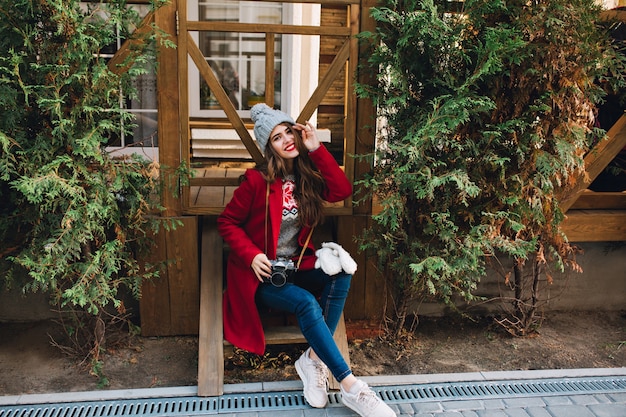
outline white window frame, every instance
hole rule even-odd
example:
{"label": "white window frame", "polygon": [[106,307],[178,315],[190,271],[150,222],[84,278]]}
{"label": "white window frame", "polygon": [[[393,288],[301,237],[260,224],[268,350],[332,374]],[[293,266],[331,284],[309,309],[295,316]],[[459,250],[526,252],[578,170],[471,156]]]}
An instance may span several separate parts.
{"label": "white window frame", "polygon": [[[320,43],[319,36],[291,35],[282,35],[281,66],[281,110],[296,117],[304,106],[318,84],[319,72],[319,57]],[[283,3],[282,7],[284,23],[298,25],[307,25],[320,26],[321,4]],[[199,72],[193,61],[189,57],[189,71],[188,75],[189,115],[193,118],[225,118],[224,112],[220,110],[206,110],[200,109],[200,77]],[[190,0],[188,7],[188,20],[197,21],[199,17],[199,0]],[[249,117],[249,110],[238,110],[240,117]],[[198,32],[192,32],[193,39],[197,42],[199,37]],[[314,124],[316,119],[315,115],[310,119]]]}
{"label": "white window frame", "polygon": [[[158,146],[149,145],[145,146],[140,144],[126,143],[126,135],[123,131],[123,126],[120,124],[120,136],[121,146],[107,146],[105,149],[110,155],[115,156],[138,154],[150,160],[158,161],[159,157]],[[157,127],[155,130],[155,135],[158,135],[158,101],[157,108],[125,109],[129,112],[140,117],[143,114],[156,114],[155,122]],[[138,8],[138,13],[143,14],[148,13],[151,6],[145,3],[137,3],[129,2],[127,7],[133,7]],[[127,98],[120,91],[119,102],[120,108],[125,108],[124,101]],[[119,50],[123,43],[120,37],[117,35],[115,52]],[[102,54],[102,58],[113,58],[114,54]],[[154,76],[155,88],[155,95],[157,94],[156,89],[156,74],[151,74]],[[85,4],[85,8],[89,2],[80,2]],[[141,141],[147,138],[140,138]]]}

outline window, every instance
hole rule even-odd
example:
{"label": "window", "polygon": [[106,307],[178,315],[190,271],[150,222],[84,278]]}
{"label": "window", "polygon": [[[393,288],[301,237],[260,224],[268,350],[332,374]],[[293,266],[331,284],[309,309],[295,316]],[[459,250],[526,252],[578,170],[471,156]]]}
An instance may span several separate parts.
{"label": "window", "polygon": [[[247,110],[256,103],[263,100],[265,93],[265,40],[263,34],[222,32],[204,32],[199,34],[199,47],[237,110]],[[208,21],[215,20],[245,23],[263,23],[280,24],[282,20],[282,5],[273,3],[257,4],[253,7],[247,2],[231,2],[227,3],[209,2],[199,3],[199,14],[202,19]],[[274,98],[276,105],[280,106],[281,35],[276,37],[274,48],[276,73],[274,89],[276,93]],[[205,83],[201,81],[199,110],[209,110],[217,108],[214,98]]]}
{"label": "window", "polygon": [[[123,90],[119,94],[119,105],[136,116],[132,133],[128,134],[124,132],[123,126],[120,124],[119,134],[112,138],[106,150],[114,154],[139,153],[150,159],[158,160],[158,141],[157,120],[158,114],[156,78],[155,67],[150,65],[146,73],[133,80],[133,86],[136,91],[136,97],[128,97]],[[115,42],[105,48],[101,52],[101,56],[108,60],[112,58],[125,42],[119,29]],[[145,4],[128,4],[135,9],[141,18],[145,17],[151,10],[151,5]],[[87,2],[81,2],[81,6],[85,9],[93,6]]]}
{"label": "window", "polygon": [[[256,103],[264,101],[265,93],[265,33],[215,32],[194,32],[192,35],[213,71],[241,116],[246,117],[250,108]],[[274,106],[292,114],[297,114],[303,106],[304,102],[316,87],[318,74],[319,36],[280,35],[276,34],[275,38],[274,51]],[[292,4],[246,1],[206,1],[198,0],[195,6],[193,1],[189,2],[189,20],[261,24],[294,24],[319,25],[320,6],[309,4]],[[223,112],[195,66],[190,63],[189,77],[190,117],[214,118],[225,117]],[[301,68],[307,68],[306,74],[302,74]]]}

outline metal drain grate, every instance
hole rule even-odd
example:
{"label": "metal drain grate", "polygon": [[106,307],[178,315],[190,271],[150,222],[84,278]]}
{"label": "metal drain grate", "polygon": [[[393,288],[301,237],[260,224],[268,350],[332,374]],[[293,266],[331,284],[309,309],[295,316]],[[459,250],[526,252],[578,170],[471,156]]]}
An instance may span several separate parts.
{"label": "metal drain grate", "polygon": [[626,377],[609,378],[563,379],[546,380],[469,382],[446,384],[433,384],[406,386],[387,387],[379,391],[379,395],[386,401],[393,402],[412,402],[428,400],[450,400],[484,398],[495,398],[525,396],[544,396],[622,392],[626,392]]}
{"label": "metal drain grate", "polygon": [[[11,406],[0,407],[0,417],[129,417],[152,416],[194,416],[226,413],[299,409],[308,408],[301,392],[274,392],[265,393],[228,394],[218,397],[190,397],[122,400]],[[544,396],[626,392],[626,376],[567,379],[551,379],[512,381],[463,382],[438,384],[403,385],[373,388],[388,403],[396,403],[513,397]],[[338,392],[330,392],[329,397],[330,406],[341,404]]]}

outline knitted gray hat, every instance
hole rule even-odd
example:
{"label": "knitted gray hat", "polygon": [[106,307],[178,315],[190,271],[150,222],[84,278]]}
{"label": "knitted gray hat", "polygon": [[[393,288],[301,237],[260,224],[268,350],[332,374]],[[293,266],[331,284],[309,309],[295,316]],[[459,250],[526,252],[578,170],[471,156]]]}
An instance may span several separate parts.
{"label": "knitted gray hat", "polygon": [[292,117],[282,111],[276,110],[263,103],[260,103],[253,106],[250,111],[251,118],[254,123],[254,135],[262,153],[265,154],[265,150],[272,130],[278,125],[284,122],[295,124],[295,122]]}

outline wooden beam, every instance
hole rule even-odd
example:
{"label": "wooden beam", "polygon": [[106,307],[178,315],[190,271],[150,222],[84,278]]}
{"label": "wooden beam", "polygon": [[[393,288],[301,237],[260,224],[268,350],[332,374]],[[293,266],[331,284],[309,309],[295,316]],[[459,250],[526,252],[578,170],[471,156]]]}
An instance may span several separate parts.
{"label": "wooden beam", "polygon": [[198,353],[198,396],[217,396],[223,394],[224,356],[222,313],[223,268],[221,262],[223,255],[223,243],[217,229],[217,221],[215,217],[203,217],[201,253],[200,290],[200,307]]}
{"label": "wooden beam", "polygon": [[275,74],[275,35],[272,33],[267,33],[265,43],[265,102],[268,106],[273,108],[275,103]]}
{"label": "wooden beam", "polygon": [[607,139],[601,141],[584,157],[585,171],[578,175],[573,186],[567,189],[563,197],[560,198],[560,206],[564,213],[575,203],[578,198],[596,178],[617,155],[620,151],[626,147],[626,115],[623,114],[609,130],[607,133]]}
{"label": "wooden beam", "polygon": [[[346,70],[345,96],[344,117],[344,145],[343,149],[344,155],[344,170],[350,181],[354,183],[355,173],[355,159],[356,151],[357,131],[361,126],[357,124],[357,96],[355,88],[355,84],[359,59],[359,44],[357,35],[360,31],[360,18],[361,8],[357,6],[350,6],[348,13],[348,25],[353,30],[349,40],[350,46],[348,61],[345,66]],[[352,198],[345,201],[346,206],[352,207],[353,203]]]}
{"label": "wooden beam", "polygon": [[[354,153],[357,155],[371,155],[371,158],[361,158],[354,160],[353,172],[351,180],[355,182],[362,179],[367,174],[372,172],[374,159],[373,154],[375,150],[376,134],[376,108],[370,99],[359,98],[356,105],[355,122],[358,127],[356,134]],[[363,0],[361,5],[360,20],[360,31],[375,31],[377,23],[373,18],[371,14],[371,8],[378,6],[378,0]],[[369,198],[354,205],[354,213],[368,216],[372,214],[372,200]],[[358,76],[357,81],[362,84],[371,85],[376,83],[376,75],[371,71],[358,71],[356,75]],[[368,47],[366,43],[361,43],[359,47],[360,64],[366,66],[368,55]],[[359,187],[355,187],[355,193],[356,197],[361,198]]]}
{"label": "wooden beam", "polygon": [[305,105],[297,119],[298,122],[303,122],[309,119],[313,114],[321,102],[329,88],[336,79],[341,70],[343,69],[346,62],[349,57],[350,49],[350,42],[348,38],[342,46],[339,52],[338,52],[323,78],[319,83],[317,87]]}
{"label": "wooden beam", "polygon": [[611,241],[626,241],[626,210],[571,210],[567,215],[561,227],[570,242],[588,242]]}
{"label": "wooden beam", "polygon": [[193,177],[189,179],[189,185],[192,186],[235,186],[235,187],[239,185],[239,178],[215,177]]}
{"label": "wooden beam", "polygon": [[[189,107],[190,103],[189,93],[189,62],[186,38],[184,35],[187,33],[187,21],[186,17],[188,12],[187,4],[187,0],[176,0],[177,6],[177,13],[175,17],[175,21],[177,28],[177,57],[178,65],[179,105],[177,114],[179,119],[179,145],[181,161],[190,164],[192,159],[191,154],[189,120],[190,111]],[[182,191],[180,198],[184,211],[189,205],[191,192],[190,187],[181,184],[180,188]]]}
{"label": "wooden beam", "polygon": [[[190,120],[189,125],[190,129],[200,128],[213,129],[232,129],[232,125],[230,122],[221,120],[208,120],[204,119],[202,120]],[[245,125],[249,130],[253,129],[254,125],[253,123],[249,123]]]}
{"label": "wooden beam", "polygon": [[[183,204],[179,195],[172,191],[180,189],[178,176],[175,172],[181,163],[181,151],[179,113],[180,99],[178,80],[179,68],[176,48],[168,47],[158,44],[159,62],[156,75],[157,89],[158,117],[157,125],[159,140],[159,162],[162,169],[162,176],[164,184],[161,196],[161,203],[164,208],[162,216],[181,216]],[[157,27],[169,35],[170,39],[177,42],[176,27],[176,12],[177,2],[174,0],[156,10],[154,21]]]}
{"label": "wooden beam", "polygon": [[208,21],[188,21],[188,29],[191,31],[214,31],[227,32],[250,33],[262,33],[305,35],[317,36],[317,35],[340,36],[350,36],[350,28],[346,27],[324,26],[308,26],[273,24],[243,23]]}
{"label": "wooden beam", "polygon": [[585,187],[595,180],[598,176],[619,153],[623,149],[626,147],[626,115],[624,113],[607,132],[607,139],[599,142],[585,157],[585,167],[589,177],[588,182]]}
{"label": "wooden beam", "polygon": [[154,11],[149,11],[135,30],[130,38],[124,41],[120,48],[116,52],[112,58],[108,61],[107,65],[110,70],[115,73],[118,74],[125,72],[134,65],[134,60],[128,61],[132,47],[135,45],[139,45],[145,41],[145,36],[153,30],[152,25],[155,20]]}
{"label": "wooden beam", "polygon": [[217,79],[199,48],[190,34],[187,34],[187,43],[188,53],[199,70],[201,75],[212,91],[233,127],[237,132],[243,143],[255,162],[261,163],[265,160],[263,156],[250,135],[245,125],[239,116],[233,104],[221,84]]}
{"label": "wooden beam", "polygon": [[571,207],[570,210],[579,209],[603,209],[626,210],[626,192],[596,192],[589,190],[585,190]]}

